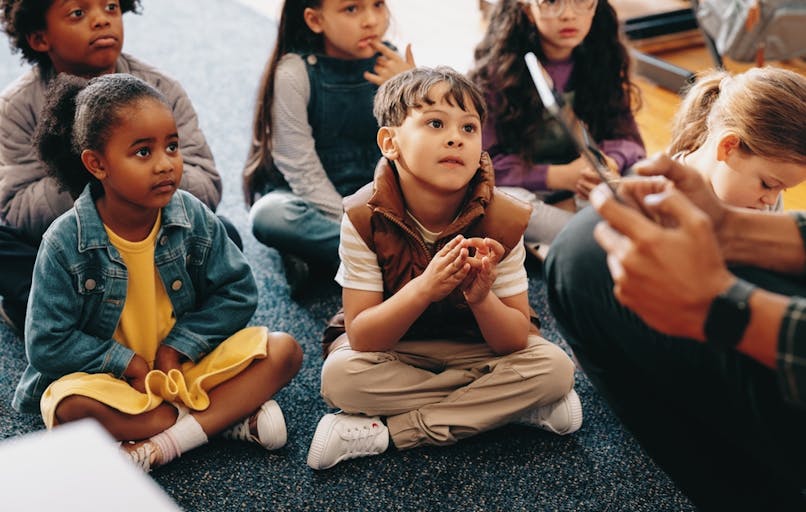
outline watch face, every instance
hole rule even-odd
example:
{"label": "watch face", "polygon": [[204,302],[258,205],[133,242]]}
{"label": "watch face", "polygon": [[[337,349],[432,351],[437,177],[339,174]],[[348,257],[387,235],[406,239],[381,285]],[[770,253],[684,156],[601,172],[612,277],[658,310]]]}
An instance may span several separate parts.
{"label": "watch face", "polygon": [[704,326],[704,330],[707,342],[721,348],[733,348],[741,341],[750,319],[749,296],[755,288],[740,280],[725,292],[716,297],[710,307]]}

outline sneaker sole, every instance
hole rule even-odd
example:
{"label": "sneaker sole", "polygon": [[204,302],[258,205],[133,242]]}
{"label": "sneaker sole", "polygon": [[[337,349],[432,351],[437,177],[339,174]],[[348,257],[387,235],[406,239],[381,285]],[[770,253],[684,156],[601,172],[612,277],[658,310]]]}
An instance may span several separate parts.
{"label": "sneaker sole", "polygon": [[307,458],[307,465],[315,470],[327,469],[337,464],[339,460],[330,465],[326,466],[321,466],[321,460],[325,446],[325,440],[328,439],[336,418],[335,414],[326,414],[319,422],[313,437]]}

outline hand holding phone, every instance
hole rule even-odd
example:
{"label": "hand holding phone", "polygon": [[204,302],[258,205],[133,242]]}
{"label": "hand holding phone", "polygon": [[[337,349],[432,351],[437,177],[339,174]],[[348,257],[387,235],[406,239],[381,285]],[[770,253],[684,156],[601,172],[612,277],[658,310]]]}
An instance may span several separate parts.
{"label": "hand holding phone", "polygon": [[572,141],[579,154],[587,160],[598,175],[602,182],[606,183],[615,197],[620,200],[616,189],[617,177],[615,180],[606,162],[604,156],[592,140],[583,123],[578,123],[577,129],[571,126],[563,114],[561,106],[562,101],[557,95],[547,80],[545,71],[533,53],[529,51],[524,58],[534,84],[544,106],[551,116],[555,118],[568,138]]}

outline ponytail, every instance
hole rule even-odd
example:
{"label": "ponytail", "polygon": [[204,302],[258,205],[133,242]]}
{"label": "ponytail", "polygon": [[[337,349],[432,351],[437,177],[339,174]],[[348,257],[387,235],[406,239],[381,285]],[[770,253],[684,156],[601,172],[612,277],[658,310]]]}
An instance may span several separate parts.
{"label": "ponytail", "polygon": [[672,132],[672,141],[668,150],[669,155],[675,155],[679,153],[688,154],[692,153],[698,149],[705,143],[709,132],[708,123],[709,115],[714,104],[719,98],[722,87],[723,80],[728,79],[730,75],[724,71],[710,71],[698,77],[695,83],[688,88],[681,106],[673,119]]}
{"label": "ponytail", "polygon": [[88,85],[86,80],[72,75],[60,74],[51,84],[46,93],[46,100],[34,136],[34,143],[40,158],[45,165],[48,173],[58,181],[62,188],[75,198],[80,194],[92,177],[84,168],[80,155],[80,150],[74,146],[74,122],[76,115],[76,101],[78,94]]}
{"label": "ponytail", "polygon": [[46,101],[34,137],[34,144],[49,173],[76,199],[88,183],[101,185],[85,168],[81,159],[81,152],[87,149],[102,151],[114,129],[121,122],[121,112],[141,99],[150,98],[170,107],[162,94],[144,81],[131,75],[122,73],[102,75],[88,80],[61,73],[51,82],[46,94]]}

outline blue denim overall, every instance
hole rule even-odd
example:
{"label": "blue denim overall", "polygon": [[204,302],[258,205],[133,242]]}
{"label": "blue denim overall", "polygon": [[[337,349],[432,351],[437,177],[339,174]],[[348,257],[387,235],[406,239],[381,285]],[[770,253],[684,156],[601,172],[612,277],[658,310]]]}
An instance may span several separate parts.
{"label": "blue denim overall", "polygon": [[[378,87],[364,79],[363,72],[374,69],[375,57],[357,60],[345,60],[319,55],[301,55],[308,71],[311,93],[308,105],[308,120],[311,127],[317,153],[326,173],[338,192],[343,196],[351,195],[359,188],[372,180],[374,169],[381,156],[376,142],[377,123],[372,113],[373,100]],[[292,254],[318,267],[334,270],[338,264],[338,250],[340,230],[339,222],[325,215],[302,198],[293,194],[287,185],[282,185],[269,192],[261,201],[265,206],[261,210],[260,232],[254,231],[259,240],[275,248],[282,254]]]}

